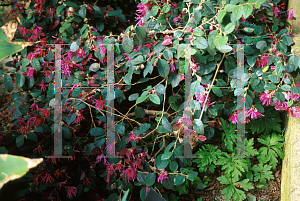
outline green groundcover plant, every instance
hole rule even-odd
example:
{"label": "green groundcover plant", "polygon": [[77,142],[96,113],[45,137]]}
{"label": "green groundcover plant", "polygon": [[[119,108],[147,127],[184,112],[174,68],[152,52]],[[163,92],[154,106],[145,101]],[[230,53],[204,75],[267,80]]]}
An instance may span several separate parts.
{"label": "green groundcover plant", "polygon": [[[54,123],[55,82],[61,82],[62,114],[63,155],[71,158],[48,158],[33,171],[29,171],[22,179],[28,185],[14,195],[16,200],[62,200],[70,199],[109,200],[132,199],[145,199],[150,187],[156,190],[167,200],[178,200],[182,194],[187,194],[190,185],[202,190],[208,182],[207,171],[213,173],[217,167],[223,172],[217,180],[226,185],[222,192],[228,199],[241,200],[246,199],[245,191],[255,188],[263,188],[267,180],[273,178],[271,170],[277,167],[279,157],[283,157],[283,139],[278,112],[287,111],[292,117],[299,117],[299,108],[292,104],[298,100],[300,89],[294,79],[299,72],[300,62],[297,56],[290,53],[293,43],[292,27],[286,20],[294,20],[292,10],[286,11],[284,2],[259,0],[213,0],[209,1],[193,0],[189,2],[162,0],[143,0],[137,4],[136,21],[131,23],[126,20],[127,13],[120,8],[98,6],[97,2],[87,3],[52,0],[10,1],[11,11],[20,20],[14,41],[35,42],[34,46],[24,48],[13,61],[5,64],[15,69],[3,73],[5,86],[8,93],[17,88],[11,99],[12,105],[8,107],[9,115],[2,114],[2,132],[0,140],[0,152],[34,158],[54,156],[54,133],[58,127]],[[107,57],[108,44],[114,44],[115,109],[107,105],[107,83],[106,68],[111,58]],[[257,158],[258,163],[248,158],[237,158],[236,123],[246,124],[245,156]],[[189,56],[192,79],[189,94],[192,98],[189,117],[182,114],[185,107],[185,61]],[[237,93],[237,78],[244,82],[244,121],[238,122]],[[107,124],[106,113],[113,109],[115,114],[115,140],[107,142],[106,130]],[[55,80],[55,47],[47,44],[63,44],[61,50],[61,80]],[[244,72],[241,78],[237,76],[237,44],[244,44]],[[184,144],[194,147],[193,152],[200,157],[195,159],[182,157],[184,153]],[[107,154],[113,152],[111,145],[115,145],[115,154],[121,158],[106,158]],[[190,56],[182,44],[190,44]]]}

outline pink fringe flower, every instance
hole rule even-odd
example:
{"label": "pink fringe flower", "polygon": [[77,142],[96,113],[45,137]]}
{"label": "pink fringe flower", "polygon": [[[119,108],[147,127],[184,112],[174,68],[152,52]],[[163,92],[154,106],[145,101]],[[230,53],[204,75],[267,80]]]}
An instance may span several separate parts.
{"label": "pink fringe flower", "polygon": [[71,199],[76,197],[77,192],[77,188],[72,186],[68,187],[64,187],[66,188],[67,195],[69,199],[70,198]]}
{"label": "pink fringe flower", "polygon": [[291,10],[294,8],[290,8],[292,9],[288,10],[288,19],[292,20],[293,22],[293,16],[294,18],[293,14],[296,13]]}
{"label": "pink fringe flower", "polygon": [[27,71],[26,72],[28,77],[32,78],[34,74],[35,70],[35,68],[31,67],[27,67]]}
{"label": "pink fringe flower", "polygon": [[280,13],[279,9],[276,7],[272,7],[273,9],[274,16],[275,18],[279,16],[278,14]]}
{"label": "pink fringe flower", "polygon": [[170,178],[166,175],[168,175],[168,172],[164,170],[164,172],[163,170],[157,180],[158,182],[162,184],[162,181]]}
{"label": "pink fringe flower", "polygon": [[256,106],[252,105],[251,109],[245,111],[245,116],[247,117],[251,117],[251,119],[257,119],[259,117],[263,117],[264,115],[259,112],[255,107]]}
{"label": "pink fringe flower", "polygon": [[137,6],[138,10],[136,10],[136,15],[138,16],[134,18],[137,19],[134,21],[138,21],[137,26],[143,26],[144,24],[143,18],[144,18],[146,12],[149,8],[150,4],[149,6],[149,1],[147,4],[143,4],[141,1]]}
{"label": "pink fringe flower", "polygon": [[263,103],[261,104],[264,105],[269,106],[272,102],[272,95],[274,95],[274,92],[269,93],[266,89],[264,92],[265,93],[260,93],[259,98]]}

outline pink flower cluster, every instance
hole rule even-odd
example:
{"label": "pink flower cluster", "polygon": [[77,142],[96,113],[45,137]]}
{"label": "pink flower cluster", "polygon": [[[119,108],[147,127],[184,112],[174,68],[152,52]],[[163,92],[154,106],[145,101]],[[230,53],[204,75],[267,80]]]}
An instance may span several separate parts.
{"label": "pink flower cluster", "polygon": [[137,6],[138,10],[136,12],[137,17],[135,17],[136,20],[134,21],[138,21],[137,26],[143,26],[144,24],[144,23],[143,19],[147,10],[149,10],[150,5],[149,2],[147,4],[143,4],[141,1]]}
{"label": "pink flower cluster", "polygon": [[292,11],[293,8],[290,9],[292,10],[288,10],[288,19],[293,21],[293,16],[294,18],[293,14],[296,13]]}
{"label": "pink flower cluster", "polygon": [[[250,117],[252,119],[257,119],[259,117],[263,117],[264,115],[259,112],[255,107],[253,104],[251,108],[244,111],[245,117],[246,117],[245,120],[241,121],[242,124],[249,123],[250,121],[251,120],[247,117]],[[236,112],[230,115],[229,122],[230,120],[233,124],[238,123],[238,116],[241,112],[242,111],[237,111],[239,112]]]}
{"label": "pink flower cluster", "polygon": [[[196,96],[196,100],[200,102],[202,110],[204,106],[204,105],[207,95],[208,92],[206,91],[203,92],[199,94],[197,93],[194,95]],[[207,108],[212,105],[214,105],[215,102],[210,103],[210,98],[208,97],[207,99],[207,103],[206,104]]]}
{"label": "pink flower cluster", "polygon": [[163,170],[157,180],[159,182],[162,184],[162,181],[170,178],[166,175],[168,175],[168,172],[164,170],[164,172]]}

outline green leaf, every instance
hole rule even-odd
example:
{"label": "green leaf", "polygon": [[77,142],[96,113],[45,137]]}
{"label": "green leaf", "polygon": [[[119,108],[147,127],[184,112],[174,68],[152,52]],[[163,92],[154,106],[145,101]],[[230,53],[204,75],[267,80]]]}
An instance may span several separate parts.
{"label": "green leaf", "polygon": [[127,54],[131,53],[133,49],[133,40],[128,37],[125,37],[122,43],[123,47],[123,48]]}
{"label": "green leaf", "polygon": [[139,95],[138,93],[133,93],[135,94],[131,94],[128,98],[129,101],[133,101],[138,99]]}
{"label": "green leaf", "polygon": [[261,52],[264,48],[265,47],[267,47],[267,45],[266,41],[260,41],[258,42],[257,42],[256,47],[258,50],[259,48]]}
{"label": "green leaf", "polygon": [[237,21],[242,17],[243,13],[242,9],[240,8],[243,6],[237,6],[233,9],[232,14],[232,15],[235,21]]}
{"label": "green leaf", "polygon": [[264,165],[261,163],[254,165],[253,166],[251,169],[254,173],[254,179],[255,183],[257,181],[264,183],[266,183],[266,179],[274,179],[274,177],[273,177],[271,169],[272,167],[267,164]]}
{"label": "green leaf", "polygon": [[200,23],[202,15],[200,11],[199,10],[195,10],[194,13],[195,24],[198,25]]}
{"label": "green leaf", "polygon": [[199,49],[206,49],[208,47],[208,43],[206,39],[202,37],[196,37],[198,38],[194,41],[194,45]]}
{"label": "green leaf", "polygon": [[159,74],[164,78],[165,78],[169,75],[170,69],[170,67],[166,60],[162,59],[158,59],[157,66]]}
{"label": "green leaf", "polygon": [[158,6],[154,5],[151,10],[151,15],[155,17],[157,15],[159,8]]}
{"label": "green leaf", "polygon": [[150,187],[151,186],[155,183],[156,175],[155,173],[150,173],[147,175],[146,176],[145,180],[146,186]]}
{"label": "green leaf", "polygon": [[78,14],[81,18],[85,19],[86,17],[86,6],[81,6],[78,12]]}
{"label": "green leaf", "polygon": [[136,101],[136,105],[137,104],[141,103],[147,99],[147,95],[142,96],[144,95],[140,96]]}
{"label": "green leaf", "polygon": [[178,39],[180,37],[182,37],[180,36],[184,33],[181,31],[178,31],[174,32],[174,37],[173,35],[174,39]]}
{"label": "green leaf", "polygon": [[131,63],[131,65],[135,66],[144,62],[145,61],[144,56],[140,55],[138,55],[138,56],[133,59],[132,59],[130,63]]}
{"label": "green leaf", "polygon": [[257,56],[249,56],[247,59],[248,65],[252,67],[254,67],[254,66],[256,62]]}
{"label": "green leaf", "polygon": [[241,188],[242,188],[246,191],[251,190],[249,189],[254,189],[253,185],[249,182],[249,179],[245,179],[239,182],[234,183],[236,184],[239,184]]}
{"label": "green leaf", "polygon": [[279,83],[280,81],[280,77],[277,75],[269,75],[268,77],[272,83]]}
{"label": "green leaf", "polygon": [[264,189],[268,188],[268,184],[266,183],[260,183],[260,182],[256,184],[256,188],[259,189]]}
{"label": "green leaf", "polygon": [[66,1],[65,4],[70,7],[78,8],[78,6],[74,3],[70,1]]}
{"label": "green leaf", "polygon": [[127,190],[124,194],[121,201],[126,201],[129,194],[130,189],[127,189]]}
{"label": "green leaf", "polygon": [[135,107],[134,112],[135,112],[135,116],[138,118],[144,118],[145,116],[145,110],[141,107]]}
{"label": "green leaf", "polygon": [[217,15],[217,19],[218,23],[222,23],[223,19],[226,14],[226,11],[224,10],[220,11],[219,12]]}
{"label": "green leaf", "polygon": [[283,85],[282,84],[281,89],[285,91],[290,91],[291,89],[292,88],[288,85]]}
{"label": "green leaf", "polygon": [[230,4],[226,4],[225,8],[227,12],[231,12],[238,6]]}
{"label": "green leaf", "polygon": [[173,129],[171,125],[168,120],[164,117],[162,117],[162,124],[165,129],[170,132],[173,132]]}
{"label": "green leaf", "polygon": [[255,30],[252,28],[248,27],[244,27],[243,30],[248,33],[251,33]]}
{"label": "green leaf", "polygon": [[163,186],[167,189],[172,189],[174,185],[174,175],[170,175],[169,173],[168,177],[170,178],[162,181]]}
{"label": "green leaf", "polygon": [[[0,40],[3,41],[10,41],[10,38],[6,35],[2,29],[0,29]],[[1,61],[1,60],[0,59],[0,61]]]}
{"label": "green leaf", "polygon": [[30,60],[26,58],[23,58],[22,61],[22,66],[25,67],[29,65],[30,64]]}
{"label": "green leaf", "polygon": [[220,181],[221,184],[231,184],[231,183],[228,178],[223,175],[219,177],[218,176],[217,180]]}
{"label": "green leaf", "polygon": [[90,133],[91,135],[96,137],[97,136],[102,136],[106,135],[106,133],[102,128],[98,127],[95,127],[91,129]]}
{"label": "green leaf", "polygon": [[232,23],[230,23],[226,25],[225,29],[224,29],[226,34],[229,34],[233,32],[235,28],[235,25]]}
{"label": "green leaf", "polygon": [[38,59],[33,58],[31,62],[32,67],[39,71],[40,69],[40,63]]}
{"label": "green leaf", "polygon": [[244,19],[247,19],[251,14],[253,10],[253,6],[251,5],[245,5],[240,7],[240,12],[241,10],[243,17],[244,15]]}
{"label": "green leaf", "polygon": [[99,20],[96,24],[96,28],[101,32],[103,31],[105,27],[104,22],[100,21]]}
{"label": "green leaf", "polygon": [[190,171],[188,174],[188,178],[190,181],[194,181],[195,177],[197,177],[198,173],[194,171]]}
{"label": "green leaf", "polygon": [[261,35],[263,30],[261,26],[255,26],[254,31],[256,35]]}
{"label": "green leaf", "polygon": [[204,127],[203,122],[199,119],[195,119],[194,122],[193,128],[198,134],[203,135],[204,133]]}
{"label": "green leaf", "polygon": [[163,154],[162,155],[161,160],[169,160],[170,158],[173,154],[173,152],[168,152]]}
{"label": "green leaf", "polygon": [[16,137],[16,145],[17,147],[21,147],[24,143],[24,135],[20,135]]}
{"label": "green leaf", "polygon": [[119,124],[115,126],[115,131],[119,133],[120,134],[125,134],[125,126],[123,124]]}
{"label": "green leaf", "polygon": [[162,24],[166,24],[166,18],[165,14],[163,14],[159,15],[159,17],[157,18],[157,22]]}
{"label": "green leaf", "polygon": [[228,37],[226,36],[222,36],[222,34],[220,33],[216,34],[213,36],[213,42],[216,47],[221,48],[226,45],[228,41]]}
{"label": "green leaf", "polygon": [[18,88],[22,88],[23,84],[24,86],[25,80],[25,76],[21,74],[17,73],[16,76],[16,84]]}
{"label": "green leaf", "polygon": [[178,173],[175,178],[175,180],[174,184],[177,185],[183,184],[185,181],[185,179],[186,177],[182,175],[178,175]]}
{"label": "green leaf", "polygon": [[270,164],[275,169],[278,162],[277,157],[280,156],[280,158],[283,158],[284,155],[282,150],[281,147],[283,147],[283,143],[280,142],[283,141],[283,137],[277,134],[273,133],[272,136],[268,135],[264,135],[263,138],[264,139],[260,138],[256,139],[262,144],[267,146],[265,147],[262,146],[259,150],[258,149],[259,154],[257,157],[260,163],[265,163],[269,162],[269,166]]}
{"label": "green leaf", "polygon": [[100,68],[100,64],[98,63],[93,63],[89,68],[90,71],[97,72]]}
{"label": "green leaf", "polygon": [[213,87],[212,90],[218,97],[222,97],[223,95],[222,94],[222,90],[221,89],[217,87]]}
{"label": "green leaf", "polygon": [[159,105],[160,103],[160,97],[159,99],[158,95],[154,94],[150,94],[149,97],[150,101],[154,103]]}
{"label": "green leaf", "polygon": [[147,123],[146,123],[142,124],[142,125],[139,129],[141,133],[146,132],[151,126],[151,124]]}
{"label": "green leaf", "polygon": [[289,35],[284,35],[282,39],[284,44],[288,46],[292,46],[291,45],[293,42],[293,40],[291,36]]}
{"label": "green leaf", "polygon": [[254,141],[253,143],[254,138],[252,138],[248,140],[246,138],[245,142],[246,140],[245,149],[245,155],[248,156],[254,156],[258,155],[258,151],[255,149],[254,148]]}
{"label": "green leaf", "polygon": [[[176,161],[172,161],[169,165],[170,169],[173,173],[177,171],[178,169],[178,163]],[[175,179],[176,179],[176,178],[175,177]]]}
{"label": "green leaf", "polygon": [[63,5],[59,5],[56,9],[56,14],[60,14],[60,12],[66,7]]}
{"label": "green leaf", "polygon": [[171,7],[170,4],[167,4],[163,6],[162,11],[164,13],[168,13],[169,12]]}
{"label": "green leaf", "polygon": [[162,160],[162,154],[159,154],[155,161],[155,166],[156,164],[157,169],[161,170],[166,168],[168,165],[169,164],[169,160]]}
{"label": "green leaf", "polygon": [[232,51],[233,48],[232,47],[228,45],[224,45],[224,46],[220,48],[221,47],[217,47],[218,50],[222,53],[227,53],[231,51]]}
{"label": "green leaf", "polygon": [[140,197],[141,201],[144,201],[148,193],[146,193],[146,187],[143,187],[140,191]]}
{"label": "green leaf", "polygon": [[273,25],[272,27],[272,31],[275,32],[277,32],[279,27],[277,26],[279,25]]}
{"label": "green leaf", "polygon": [[[19,178],[26,174],[29,170],[30,169],[35,167],[43,161],[43,158],[38,158],[32,159],[19,156],[17,156],[6,154],[1,154],[0,159],[0,168],[2,173],[0,176],[0,189],[2,188],[4,184],[12,180],[18,179]],[[23,136],[23,141],[24,139],[24,135],[20,135]]]}
{"label": "green leaf", "polygon": [[143,44],[145,43],[146,39],[147,33],[144,27],[136,27],[136,35],[139,41]]}
{"label": "green leaf", "polygon": [[0,41],[0,61],[1,61],[7,57],[18,52],[22,50],[22,49],[21,45],[17,45],[12,43],[13,42]]}
{"label": "green leaf", "polygon": [[165,89],[164,85],[160,84],[158,86],[157,84],[154,88],[156,92],[161,94],[165,94]]}
{"label": "green leaf", "polygon": [[212,3],[213,2],[204,1],[204,5],[205,9],[211,13],[211,14],[215,14],[215,9]]}
{"label": "green leaf", "polygon": [[285,100],[285,95],[281,92],[275,91],[275,96],[279,101],[280,99],[280,101],[282,104]]}
{"label": "green leaf", "polygon": [[265,90],[271,90],[269,91],[274,90],[276,89],[276,85],[272,84],[265,84],[264,87]]}
{"label": "green leaf", "polygon": [[70,115],[69,113],[69,117],[68,115],[66,121],[68,125],[69,125],[75,121],[76,117],[76,113],[71,113]]}
{"label": "green leaf", "polygon": [[11,76],[8,74],[7,73],[4,77],[4,84],[7,91],[10,92],[13,90],[13,85]]}

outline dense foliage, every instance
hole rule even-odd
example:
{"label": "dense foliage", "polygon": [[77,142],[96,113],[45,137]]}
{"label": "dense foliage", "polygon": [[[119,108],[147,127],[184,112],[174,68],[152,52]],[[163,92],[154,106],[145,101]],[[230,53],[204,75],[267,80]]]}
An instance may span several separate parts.
{"label": "dense foliage", "polygon": [[[285,4],[278,0],[271,1],[259,0],[222,0],[180,2],[143,0],[137,4],[136,25],[129,24],[123,10],[119,8],[97,6],[97,2],[89,4],[52,0],[35,0],[29,3],[11,0],[11,12],[19,17],[21,23],[15,36],[21,41],[37,42],[34,47],[26,47],[14,61],[6,64],[15,69],[5,73],[5,86],[8,92],[18,87],[18,92],[11,96],[12,105],[8,107],[10,115],[3,117],[2,133],[0,140],[0,152],[30,157],[53,156],[53,135],[57,127],[54,123],[54,96],[55,92],[54,67],[54,57],[55,47],[46,44],[71,44],[62,46],[62,100],[63,122],[62,126],[64,155],[72,159],[49,158],[34,171],[28,173],[23,179],[28,185],[14,195],[16,199],[35,200],[41,197],[46,200],[58,200],[84,198],[91,200],[112,200],[122,196],[129,188],[131,197],[138,193],[143,201],[150,187],[154,187],[166,200],[177,200],[181,194],[186,194],[190,185],[200,189],[204,188],[208,178],[204,176],[208,171],[213,173],[217,167],[225,173],[217,179],[223,184],[229,185],[222,192],[228,199],[241,200],[246,198],[244,191],[262,186],[273,177],[271,170],[276,167],[279,157],[283,157],[283,140],[278,112],[282,110],[298,117],[298,108],[292,105],[299,97],[300,90],[294,79],[298,73],[300,61],[296,55],[291,54],[290,47],[294,44],[287,19],[293,20],[293,11],[285,12]],[[107,143],[106,134],[107,90],[106,68],[108,64],[106,50],[110,47],[106,44],[114,44],[115,88],[115,141]],[[235,158],[238,143],[236,139],[237,108],[236,97],[237,79],[244,81],[245,120],[241,123],[246,124],[245,158]],[[189,117],[183,115],[185,96],[185,60],[191,56],[192,85],[190,93],[193,98]],[[237,57],[236,44],[244,44],[245,63],[243,77],[237,77]],[[184,149],[183,144],[190,144],[199,159],[183,158]],[[107,152],[111,152],[111,143],[115,144],[117,158],[105,158]],[[190,56],[180,44],[191,44]],[[250,156],[258,159],[257,165],[251,161]]]}

